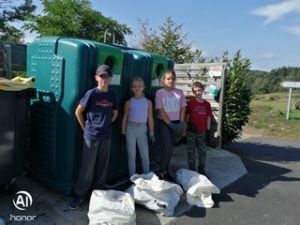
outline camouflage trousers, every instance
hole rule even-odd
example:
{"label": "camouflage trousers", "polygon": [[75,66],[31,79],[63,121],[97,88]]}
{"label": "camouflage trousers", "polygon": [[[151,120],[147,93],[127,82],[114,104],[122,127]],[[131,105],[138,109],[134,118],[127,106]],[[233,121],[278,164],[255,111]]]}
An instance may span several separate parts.
{"label": "camouflage trousers", "polygon": [[196,151],[198,154],[198,168],[197,166],[198,171],[204,170],[205,168],[206,154],[206,150],[205,133],[198,133],[188,132],[187,135],[187,140],[188,160],[188,165],[190,170],[192,170],[196,171]]}

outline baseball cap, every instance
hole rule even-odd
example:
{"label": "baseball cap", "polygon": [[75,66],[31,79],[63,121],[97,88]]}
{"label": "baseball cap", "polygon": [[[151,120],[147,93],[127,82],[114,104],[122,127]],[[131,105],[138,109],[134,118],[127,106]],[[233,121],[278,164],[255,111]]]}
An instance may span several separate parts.
{"label": "baseball cap", "polygon": [[97,68],[96,72],[96,75],[100,75],[104,74],[110,76],[112,76],[112,74],[109,66],[105,65],[101,65]]}

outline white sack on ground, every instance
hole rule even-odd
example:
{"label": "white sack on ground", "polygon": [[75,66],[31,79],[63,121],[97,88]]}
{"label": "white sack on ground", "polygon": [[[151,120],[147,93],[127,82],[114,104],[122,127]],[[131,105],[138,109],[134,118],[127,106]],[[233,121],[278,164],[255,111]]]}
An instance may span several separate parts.
{"label": "white sack on ground", "polygon": [[161,180],[152,172],[146,174],[140,174],[142,175],[135,174],[129,178],[134,184],[125,191],[129,193],[133,196],[136,203],[140,204],[151,210],[152,210],[164,216],[171,216],[174,214],[174,210],[180,200],[180,196],[184,193],[183,192],[182,188],[177,184]]}
{"label": "white sack on ground", "polygon": [[88,215],[89,221],[89,225],[99,225],[103,224],[108,225],[136,225],[136,220],[135,205],[134,200],[130,194],[121,191],[109,190],[106,191],[102,190],[94,190],[92,193],[89,205],[89,210]]}
{"label": "white sack on ground", "polygon": [[214,205],[214,203],[212,199],[212,193],[220,193],[220,192],[219,188],[214,185],[207,177],[198,173],[197,172],[185,169],[179,169],[176,173],[176,177],[177,183],[181,184],[184,190],[187,191],[187,202],[191,205],[195,205],[199,207],[210,208]]}

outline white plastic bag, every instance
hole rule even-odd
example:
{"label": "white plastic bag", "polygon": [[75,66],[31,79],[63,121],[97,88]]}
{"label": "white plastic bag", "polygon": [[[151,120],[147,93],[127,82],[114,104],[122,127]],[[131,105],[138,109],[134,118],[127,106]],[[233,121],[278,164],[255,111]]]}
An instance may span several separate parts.
{"label": "white plastic bag", "polygon": [[134,200],[130,194],[124,192],[113,190],[106,190],[108,191],[100,190],[94,190],[92,193],[89,205],[89,210],[88,215],[89,221],[89,225],[99,225],[103,224],[108,225],[136,225],[136,220],[135,205]]}
{"label": "white plastic bag", "polygon": [[195,205],[199,207],[210,208],[214,205],[214,203],[212,199],[212,193],[220,193],[220,192],[219,188],[214,185],[207,177],[198,173],[197,172],[185,169],[179,169],[176,173],[176,178],[177,182],[181,184],[184,190],[187,191],[187,202],[191,205]]}
{"label": "white plastic bag", "polygon": [[152,172],[151,173],[138,175],[139,174],[134,174],[130,179],[134,184],[125,191],[129,193],[133,196],[136,203],[140,204],[151,210],[152,210],[164,216],[171,216],[174,214],[174,210],[180,200],[180,196],[184,193],[183,192],[182,188],[177,184],[161,180]]}

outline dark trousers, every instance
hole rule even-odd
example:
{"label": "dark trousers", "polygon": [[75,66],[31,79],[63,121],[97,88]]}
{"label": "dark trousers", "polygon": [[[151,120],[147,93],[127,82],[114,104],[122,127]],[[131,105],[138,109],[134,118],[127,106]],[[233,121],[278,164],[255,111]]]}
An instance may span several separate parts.
{"label": "dark trousers", "polygon": [[168,169],[174,146],[175,143],[177,138],[177,134],[171,130],[171,129],[163,120],[159,119],[158,120],[158,129],[161,139],[162,139],[163,147],[161,154],[160,161],[160,168],[159,172],[162,173],[166,172]]}
{"label": "dark trousers", "polygon": [[78,178],[75,187],[74,192],[77,196],[84,197],[90,188],[97,189],[101,189],[105,185],[106,179],[106,173],[109,161],[110,151],[110,147],[111,139],[95,140],[88,140],[84,139],[83,148],[82,160]]}

